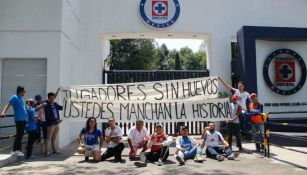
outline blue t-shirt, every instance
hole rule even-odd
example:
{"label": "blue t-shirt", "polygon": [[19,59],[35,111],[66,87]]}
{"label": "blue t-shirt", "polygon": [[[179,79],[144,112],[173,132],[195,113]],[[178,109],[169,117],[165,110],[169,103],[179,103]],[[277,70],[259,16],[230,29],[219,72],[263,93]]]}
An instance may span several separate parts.
{"label": "blue t-shirt", "polygon": [[99,129],[96,130],[92,132],[88,132],[87,133],[86,128],[82,128],[81,133],[84,134],[84,140],[86,145],[93,145],[98,144],[98,139],[102,134],[101,130]]}
{"label": "blue t-shirt", "polygon": [[27,112],[28,118],[28,122],[27,131],[32,131],[37,129],[37,122],[35,120],[35,112],[34,108],[30,107],[32,108],[30,108],[26,110]]}
{"label": "blue t-shirt", "polygon": [[187,136],[183,136],[182,139],[182,141],[181,146],[187,151],[191,150],[193,147],[191,142]]}
{"label": "blue t-shirt", "polygon": [[10,98],[9,103],[13,108],[15,117],[15,121],[26,121],[27,117],[26,108],[25,110],[25,105],[21,97],[22,96],[14,95]]}

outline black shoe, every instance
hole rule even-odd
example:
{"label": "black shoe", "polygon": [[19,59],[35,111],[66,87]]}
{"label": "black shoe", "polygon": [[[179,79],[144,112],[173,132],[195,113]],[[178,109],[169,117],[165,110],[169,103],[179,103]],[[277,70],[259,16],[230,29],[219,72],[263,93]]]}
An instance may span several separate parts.
{"label": "black shoe", "polygon": [[88,161],[89,159],[89,157],[87,155],[85,158],[85,161]]}
{"label": "black shoe", "polygon": [[134,165],[138,167],[146,167],[147,165],[147,163],[143,162],[135,162]]}
{"label": "black shoe", "polygon": [[183,159],[179,156],[177,154],[176,159],[179,163],[181,165],[185,165],[185,163]]}

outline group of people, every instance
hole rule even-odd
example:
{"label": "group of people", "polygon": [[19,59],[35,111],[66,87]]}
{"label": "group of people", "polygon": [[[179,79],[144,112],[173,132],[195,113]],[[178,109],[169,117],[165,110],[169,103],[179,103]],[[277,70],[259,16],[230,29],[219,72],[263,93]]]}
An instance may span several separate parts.
{"label": "group of people", "polygon": [[[13,145],[13,149],[12,154],[20,157],[24,155],[26,159],[33,159],[36,157],[32,153],[34,142],[40,142],[41,137],[40,133],[43,132],[44,144],[44,153],[46,157],[51,155],[48,148],[49,143],[51,143],[53,154],[60,154],[56,146],[56,141],[59,131],[59,125],[61,122],[59,110],[62,110],[62,106],[56,103],[55,100],[59,92],[59,88],[56,93],[51,92],[47,95],[49,99],[44,100],[41,95],[36,95],[35,100],[31,99],[27,99],[24,104],[23,98],[26,92],[24,87],[18,86],[16,91],[16,95],[11,96],[8,103],[4,108],[1,114],[1,117],[6,117],[6,114],[12,105],[14,112],[14,119],[16,126],[16,134],[15,139]],[[26,156],[22,151],[22,140],[24,135],[25,129],[28,134],[28,143],[26,149]]]}
{"label": "group of people", "polygon": [[[214,122],[209,122],[209,125],[206,127],[200,141],[189,135],[189,128],[185,126],[181,128],[180,136],[174,141],[173,138],[165,133],[163,125],[159,123],[155,125],[155,131],[151,135],[144,126],[144,120],[137,120],[134,126],[129,131],[127,139],[129,150],[130,148],[129,157],[131,159],[135,159],[140,149],[140,161],[135,162],[134,165],[138,167],[146,167],[148,162],[157,162],[158,166],[162,166],[168,158],[170,153],[169,148],[172,143],[175,142],[176,146],[175,158],[180,165],[184,165],[186,160],[190,159],[194,159],[195,162],[203,162],[202,151],[206,146],[206,156],[221,161],[223,161],[225,157],[229,160],[234,160],[239,154],[237,153],[233,153],[229,146],[229,145],[220,132],[216,131]],[[93,157],[93,160],[97,162],[106,160],[114,157],[113,162],[117,162],[126,163],[122,158],[122,153],[125,147],[122,129],[114,123],[116,122],[114,117],[110,117],[108,120],[109,127],[105,130],[104,134],[97,126],[96,118],[91,117],[87,119],[86,126],[82,128],[78,136],[78,140],[80,145],[77,152],[85,155],[85,160],[89,160],[89,157]],[[108,145],[107,149],[101,154],[101,149],[105,141]]]}
{"label": "group of people", "polygon": [[[215,130],[215,123],[209,122],[208,127],[205,128],[200,141],[189,135],[189,127],[181,127],[180,135],[176,140],[176,149],[175,158],[180,165],[184,165],[187,159],[193,159],[197,162],[203,162],[202,151],[206,147],[206,156],[223,162],[225,157],[230,160],[234,160],[239,154],[232,151],[232,136],[235,135],[239,151],[243,150],[241,139],[241,131],[247,131],[247,123],[251,122],[251,127],[254,137],[257,151],[262,151],[263,147],[263,140],[264,126],[262,117],[263,107],[258,101],[257,94],[245,92],[243,82],[238,82],[238,89],[232,87],[219,77],[219,79],[222,83],[232,95],[231,106],[231,118],[227,121],[228,137],[228,143],[219,132]],[[18,86],[16,94],[11,97],[8,103],[4,108],[1,116],[5,117],[8,110],[12,105],[14,112],[14,116],[16,127],[16,134],[12,154],[19,156],[25,156],[22,152],[22,140],[25,129],[28,133],[28,141],[25,159],[31,159],[36,157],[32,155],[33,145],[37,140],[40,141],[40,133],[43,132],[44,144],[44,153],[47,157],[51,155],[48,148],[49,143],[51,143],[53,154],[60,154],[56,146],[56,141],[59,131],[59,125],[62,121],[59,112],[63,107],[55,102],[60,89],[55,93],[49,92],[47,100],[43,100],[42,95],[36,95],[35,100],[31,99],[27,99],[25,105],[22,98],[25,96],[25,88]],[[103,132],[98,128],[96,118],[90,117],[87,121],[85,127],[81,129],[78,138],[80,145],[77,152],[85,155],[85,161],[92,157],[95,162],[104,161],[114,156],[114,162],[125,162],[122,158],[122,152],[125,147],[122,129],[117,125],[114,116],[108,119],[109,127]],[[169,146],[175,141],[169,136],[165,133],[162,123],[155,126],[155,132],[150,135],[144,125],[144,121],[138,119],[133,127],[129,130],[128,139],[128,145],[130,149],[129,158],[134,159],[137,155],[139,150],[141,150],[139,162],[134,162],[137,167],[145,167],[148,161],[157,162],[160,167],[169,155]],[[108,145],[106,151],[101,154],[101,149],[105,141]]]}
{"label": "group of people", "polygon": [[254,140],[256,147],[257,152],[263,152],[264,147],[263,143],[264,135],[264,123],[262,115],[263,111],[263,105],[258,101],[258,97],[256,93],[249,94],[248,92],[244,91],[245,87],[244,83],[241,81],[237,83],[238,88],[237,89],[228,84],[219,76],[219,79],[222,83],[232,95],[231,110],[231,118],[227,122],[228,138],[228,142],[231,148],[232,142],[232,136],[234,135],[236,136],[237,146],[241,152],[243,150],[242,146],[241,137],[242,133],[246,135],[251,133]]}

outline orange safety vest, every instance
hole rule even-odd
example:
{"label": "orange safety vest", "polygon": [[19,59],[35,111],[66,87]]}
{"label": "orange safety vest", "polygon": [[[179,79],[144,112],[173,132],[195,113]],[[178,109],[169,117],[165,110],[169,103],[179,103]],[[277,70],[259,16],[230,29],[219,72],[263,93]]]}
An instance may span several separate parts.
{"label": "orange safety vest", "polygon": [[[251,118],[252,123],[257,124],[258,124],[262,123],[263,119],[262,121],[262,115],[260,114],[255,114],[257,115],[252,115]],[[250,110],[260,110],[261,108],[261,104],[259,103],[254,105],[252,102],[250,105]]]}

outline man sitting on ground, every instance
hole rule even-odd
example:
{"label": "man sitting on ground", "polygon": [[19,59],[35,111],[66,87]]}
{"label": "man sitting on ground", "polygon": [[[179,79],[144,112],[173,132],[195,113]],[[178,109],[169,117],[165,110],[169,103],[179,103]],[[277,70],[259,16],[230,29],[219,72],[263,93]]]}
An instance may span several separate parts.
{"label": "man sitting on ground", "polygon": [[141,153],[142,152],[146,151],[147,147],[147,140],[149,137],[148,131],[147,130],[144,126],[144,124],[143,120],[139,120],[141,119],[137,120],[135,126],[133,127],[129,130],[128,139],[128,144],[130,148],[129,157],[130,159],[134,159],[136,156],[138,149],[142,149]]}
{"label": "man sitting on ground", "polygon": [[[223,161],[224,160],[224,156],[223,155],[229,160],[234,160],[237,156],[238,158],[238,153],[234,154],[230,148],[229,149],[229,145],[224,139],[220,132],[216,131],[215,130],[215,123],[213,122],[209,122],[209,126],[204,133],[203,137],[204,139],[204,141],[202,145],[202,149],[205,145],[207,146],[206,153],[207,157],[211,158],[216,159],[219,161]],[[220,145],[220,142],[224,143],[222,144],[224,145]]]}
{"label": "man sitting on ground", "polygon": [[139,162],[135,162],[135,165],[139,167],[146,167],[147,165],[147,160],[154,162],[158,161],[158,166],[162,166],[164,161],[168,158],[169,154],[169,145],[173,142],[172,138],[165,133],[162,124],[158,124],[155,129],[155,133],[153,133],[150,137],[149,142],[148,140],[147,147],[152,149],[151,150],[150,152],[145,152],[141,153],[141,161]]}
{"label": "man sitting on ground", "polygon": [[181,136],[179,136],[176,140],[176,145],[177,151],[175,155],[176,160],[181,164],[179,165],[183,165],[185,164],[185,160],[190,159],[194,159],[195,162],[203,162],[203,159],[201,158],[202,152],[202,148],[200,147],[200,143],[192,137],[187,134],[189,134],[189,130],[187,126],[186,126],[181,129]]}

